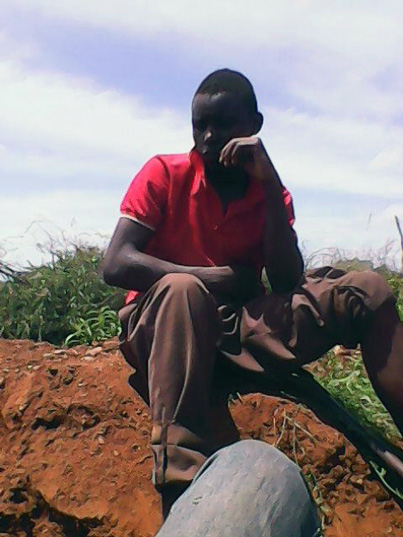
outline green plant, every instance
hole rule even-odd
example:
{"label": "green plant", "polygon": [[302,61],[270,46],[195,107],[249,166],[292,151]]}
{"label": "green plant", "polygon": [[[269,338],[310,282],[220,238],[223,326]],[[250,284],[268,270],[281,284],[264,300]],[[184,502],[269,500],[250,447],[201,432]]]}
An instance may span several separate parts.
{"label": "green plant", "polygon": [[366,373],[361,356],[357,353],[352,356],[345,356],[341,358],[331,350],[327,355],[320,360],[320,365],[314,373],[318,381],[333,397],[339,401],[364,424],[380,432],[389,440],[399,438],[399,433],[389,414],[377,396]]}
{"label": "green plant", "polygon": [[102,250],[96,247],[84,246],[73,246],[68,249],[52,252],[52,262],[38,267],[31,266],[23,272],[19,271],[17,278],[12,275],[0,284],[0,336],[7,338],[27,338],[39,341],[48,341],[55,344],[66,344],[89,343],[94,340],[106,339],[118,334],[119,327],[116,312],[123,302],[124,291],[106,286],[99,274],[103,255]]}
{"label": "green plant", "polygon": [[86,318],[79,318],[72,328],[76,329],[65,339],[65,344],[69,346],[81,344],[90,344],[94,341],[100,341],[108,339],[118,334],[120,325],[117,313],[109,308],[109,306],[104,306],[97,310],[91,310],[86,313]]}

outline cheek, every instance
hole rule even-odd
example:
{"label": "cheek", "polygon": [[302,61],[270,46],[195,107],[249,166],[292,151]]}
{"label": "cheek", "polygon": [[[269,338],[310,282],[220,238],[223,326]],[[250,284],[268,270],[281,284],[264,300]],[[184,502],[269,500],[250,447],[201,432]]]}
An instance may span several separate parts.
{"label": "cheek", "polygon": [[196,145],[200,145],[198,144],[202,143],[202,134],[201,136],[200,132],[196,131],[193,130],[193,139]]}
{"label": "cheek", "polygon": [[230,130],[232,131],[225,131],[227,132],[221,134],[220,139],[222,147],[223,147],[233,139],[236,138],[240,137],[239,132],[235,130]]}

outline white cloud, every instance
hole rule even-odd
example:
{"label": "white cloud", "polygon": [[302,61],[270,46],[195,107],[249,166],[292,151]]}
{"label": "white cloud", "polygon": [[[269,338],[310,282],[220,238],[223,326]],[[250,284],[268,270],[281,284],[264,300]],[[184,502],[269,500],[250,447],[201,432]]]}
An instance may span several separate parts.
{"label": "white cloud", "polygon": [[325,79],[317,74],[330,73],[342,63],[346,67],[354,67],[358,76],[361,71],[372,73],[380,66],[398,64],[400,60],[402,7],[400,0],[390,0],[385,4],[368,0],[340,1],[335,4],[318,0],[255,0],[252,4],[239,0],[222,0],[212,3],[199,0],[194,0],[190,6],[188,0],[156,0],[149,2],[142,0],[96,0],[70,0],[66,2],[56,2],[52,0],[7,0],[11,4],[26,12],[35,11],[52,18],[81,24],[90,27],[102,28],[126,34],[128,38],[138,36],[152,39],[175,35],[180,36],[196,54],[212,54],[221,58],[224,49],[229,48],[234,51],[255,49],[259,54],[250,58],[252,63],[257,62],[261,69],[265,69],[265,53],[269,50],[290,50],[305,60],[301,64],[300,77],[304,70],[314,84]]}
{"label": "white cloud", "polygon": [[10,35],[10,32],[0,28],[0,59],[17,60],[27,60],[31,59],[41,52],[37,44],[21,39],[16,38],[16,36]]}
{"label": "white cloud", "polygon": [[383,150],[375,156],[373,160],[369,163],[369,169],[372,170],[378,171],[378,170],[387,172],[391,170],[400,173],[400,177],[403,173],[403,145],[400,146],[393,144],[392,145]]}
{"label": "white cloud", "polygon": [[338,2],[337,6],[317,0],[285,0],[281,3],[271,0],[255,0],[252,5],[240,0],[223,0],[210,4],[200,0],[194,0],[190,8],[188,0],[156,0],[149,2],[142,0],[100,0],[96,2],[89,0],[71,0],[67,2],[55,2],[51,0],[12,0],[12,5],[29,10],[35,10],[52,17],[78,22],[86,25],[123,31],[130,34],[155,36],[156,32],[169,33],[174,32],[195,37],[213,36],[218,40],[240,43],[247,47],[249,43],[266,43],[286,44],[298,40],[301,44],[316,45],[347,54],[353,49],[366,54],[376,55],[380,60],[386,51],[395,56],[399,53],[388,48],[388,43],[399,35],[399,15],[403,14],[399,0],[391,0],[385,5],[365,0],[358,0],[353,3],[345,1]]}
{"label": "white cloud", "polygon": [[53,72],[31,72],[22,61],[1,61],[0,67],[0,163],[1,181],[12,185],[12,173],[27,178],[24,183],[34,188],[28,177],[36,175],[36,180],[44,184],[53,177],[56,185],[70,176],[76,182],[96,187],[97,181],[103,183],[128,180],[146,160],[156,153],[182,152],[188,150],[192,145],[189,121],[179,113],[172,110],[148,107],[137,97],[124,95],[106,88],[100,87],[88,80]]}
{"label": "white cloud", "polygon": [[91,155],[95,152],[131,160],[136,153],[143,157],[156,149],[156,140],[168,151],[179,150],[181,145],[186,149],[189,136],[189,127],[182,117],[173,111],[165,109],[152,109],[144,105],[139,98],[126,96],[105,88],[101,88],[87,80],[64,75],[60,73],[30,72],[22,64],[4,61],[0,65],[0,123],[4,136],[19,143],[48,148],[73,149],[84,155]]}
{"label": "white cloud", "polygon": [[[395,140],[403,138],[403,127],[390,127],[373,121],[341,118],[335,118],[331,116],[312,116],[291,110],[286,111],[270,108],[265,111],[266,123],[263,133],[267,148],[272,155],[285,182],[290,185],[317,191],[331,191],[391,198],[403,199],[403,190],[401,178],[401,162],[399,158],[401,148],[396,149]],[[382,154],[388,155],[388,166],[380,166],[379,159]],[[374,165],[378,158],[378,166]]]}
{"label": "white cloud", "polygon": [[[195,0],[190,8],[187,0],[156,0],[149,2],[142,0],[110,0],[57,2],[51,0],[7,0],[14,8],[19,7],[21,13],[36,12],[53,19],[99,28],[122,34],[128,39],[140,37],[153,42],[175,37],[194,57],[196,66],[199,57],[209,57],[217,66],[221,62],[246,65],[249,74],[267,72],[280,79],[288,95],[323,113],[346,117],[357,116],[371,117],[384,122],[402,116],[403,65],[401,61],[403,8],[400,0],[389,0],[386,5],[367,0],[339,1],[337,5],[317,0],[285,0],[281,2],[258,0],[250,4],[241,0],[223,0],[213,3]],[[268,84],[279,83],[276,79]]]}
{"label": "white cloud", "polygon": [[92,244],[100,244],[105,245],[113,230],[119,217],[119,205],[123,194],[117,190],[76,190],[66,189],[38,194],[32,194],[21,197],[20,195],[3,195],[0,199],[0,213],[2,217],[2,235],[0,239],[0,259],[16,265],[26,266],[28,261],[35,264],[50,260],[48,250],[42,251],[37,245],[46,245],[52,242],[55,246],[83,241]]}
{"label": "white cloud", "polygon": [[329,264],[336,250],[349,256],[357,256],[362,259],[370,259],[378,264],[386,262],[398,269],[403,269],[401,264],[402,254],[400,246],[400,240],[395,221],[395,215],[399,217],[403,224],[403,203],[388,205],[384,210],[369,213],[363,208],[355,207],[354,210],[343,211],[343,206],[338,207],[332,204],[331,200],[322,200],[322,210],[319,205],[317,212],[306,213],[297,218],[297,224],[296,228],[305,252],[311,255],[316,252],[315,265]]}

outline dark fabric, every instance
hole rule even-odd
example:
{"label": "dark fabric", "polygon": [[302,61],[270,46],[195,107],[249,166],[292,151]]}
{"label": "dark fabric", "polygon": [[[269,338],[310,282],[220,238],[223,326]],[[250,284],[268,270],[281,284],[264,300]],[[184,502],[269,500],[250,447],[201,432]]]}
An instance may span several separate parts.
{"label": "dark fabric", "polygon": [[120,313],[123,330],[121,337],[121,349],[127,360],[136,370],[132,385],[150,406],[153,424],[151,441],[155,459],[154,483],[159,487],[168,482],[190,481],[206,458],[215,448],[210,422],[210,396],[217,342],[220,334],[220,322],[215,301],[200,280],[190,275],[171,274],[163,278],[149,290],[141,301],[125,307]]}
{"label": "dark fabric", "polygon": [[[222,338],[221,349],[230,359],[242,366],[254,370],[264,370],[279,361],[289,365],[300,366],[318,358],[335,345],[340,344],[350,348],[355,348],[364,336],[377,309],[387,300],[395,300],[392,293],[384,278],[372,271],[357,271],[347,272],[327,266],[309,271],[305,274],[300,284],[291,294],[275,294],[259,297],[244,306],[238,316],[237,331],[240,337],[233,337],[229,328]],[[233,339],[241,341],[236,353],[232,350],[236,345]],[[260,365],[252,365],[255,360]]]}
{"label": "dark fabric", "polygon": [[280,363],[290,367],[298,367],[317,358],[338,343],[352,348],[359,343],[369,329],[372,318],[379,307],[393,296],[385,281],[377,274],[370,271],[348,273],[328,267],[306,272],[299,287],[292,293],[284,295],[273,294],[259,297],[237,310],[228,305],[219,305],[200,280],[190,275],[170,274],[160,280],[141,298],[124,307],[120,312],[122,327],[120,346],[127,361],[136,371],[129,382],[150,407],[153,424],[152,439],[155,466],[154,483],[160,490],[166,485],[190,482],[207,457],[219,448],[237,440],[237,434],[229,414],[226,401],[213,382],[215,376],[225,365],[225,357],[241,369],[257,372],[263,372]]}

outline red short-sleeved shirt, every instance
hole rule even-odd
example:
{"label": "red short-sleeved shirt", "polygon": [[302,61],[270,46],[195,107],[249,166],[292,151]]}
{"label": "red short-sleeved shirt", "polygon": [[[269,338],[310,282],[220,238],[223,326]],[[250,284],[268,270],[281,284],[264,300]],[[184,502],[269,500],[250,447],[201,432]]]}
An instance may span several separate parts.
{"label": "red short-sleeved shirt", "polygon": [[[265,195],[262,185],[257,181],[251,181],[244,198],[230,202],[224,214],[219,196],[205,177],[203,162],[197,151],[193,150],[189,154],[161,155],[152,158],[133,179],[121,205],[121,216],[132,219],[155,231],[145,250],[147,254],[176,264],[192,266],[220,266],[235,263],[254,266],[260,275],[263,265],[263,254],[262,249],[265,219]],[[284,202],[288,213],[290,224],[294,224],[294,214],[290,192],[284,189]],[[127,304],[137,295],[137,291],[130,291],[125,299]]]}

